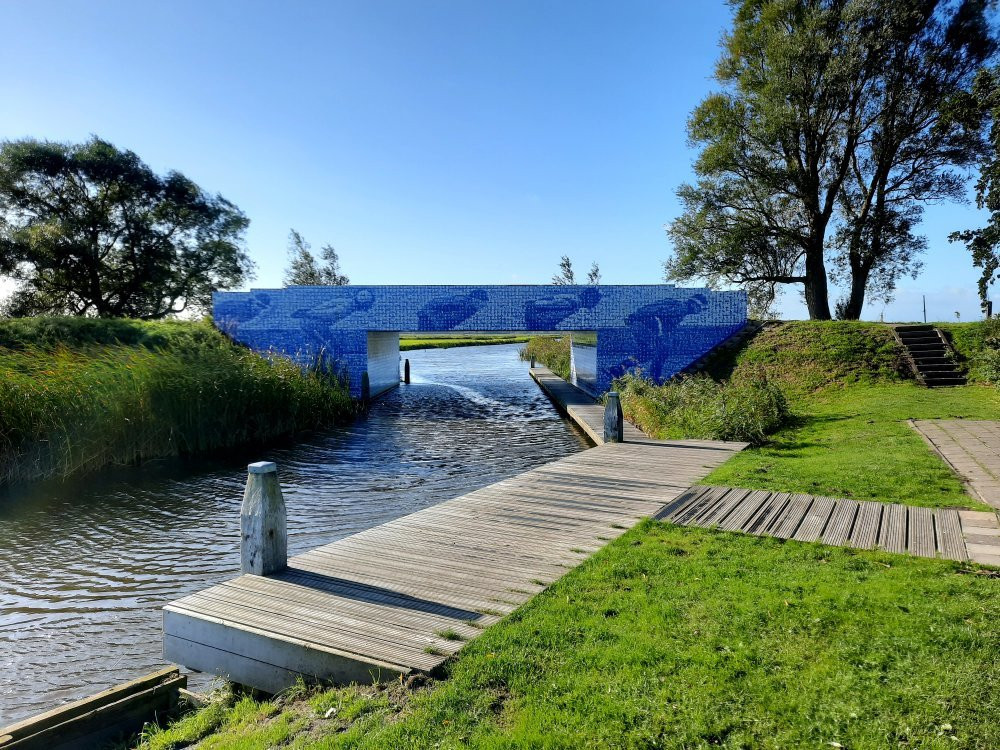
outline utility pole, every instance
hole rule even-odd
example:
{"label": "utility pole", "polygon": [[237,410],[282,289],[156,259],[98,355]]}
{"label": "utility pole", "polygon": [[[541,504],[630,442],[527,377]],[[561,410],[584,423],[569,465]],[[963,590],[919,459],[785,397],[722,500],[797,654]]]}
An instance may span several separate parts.
{"label": "utility pole", "polygon": [[926,296],[922,294],[923,304],[923,321],[926,325],[927,322],[926,301]]}

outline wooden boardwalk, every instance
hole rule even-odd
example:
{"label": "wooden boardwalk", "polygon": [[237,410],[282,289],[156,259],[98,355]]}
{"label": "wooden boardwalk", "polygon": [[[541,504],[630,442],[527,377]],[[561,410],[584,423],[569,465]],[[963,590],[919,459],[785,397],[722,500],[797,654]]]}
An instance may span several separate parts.
{"label": "wooden boardwalk", "polygon": [[285,572],[265,577],[244,575],[170,603],[163,612],[163,648],[167,660],[276,693],[299,678],[367,682],[434,668],[480,631],[522,604],[642,518],[651,516],[744,445],[704,441],[655,442],[642,436],[638,441],[596,447],[291,558]]}
{"label": "wooden boardwalk", "polygon": [[[582,390],[567,382],[546,367],[537,366],[528,370],[531,376],[553,401],[559,409],[568,415],[587,435],[597,445],[604,444],[603,433],[604,407]],[[640,430],[626,420],[624,427],[624,437],[626,442],[639,442],[651,440]]]}
{"label": "wooden boardwalk", "polygon": [[997,560],[984,558],[983,541],[1000,540],[1000,531],[995,514],[951,509],[934,509],[896,504],[713,486],[696,486],[683,493],[656,514],[657,519],[683,525],[718,529],[793,540],[865,549],[877,549],[926,557],[997,564]]}

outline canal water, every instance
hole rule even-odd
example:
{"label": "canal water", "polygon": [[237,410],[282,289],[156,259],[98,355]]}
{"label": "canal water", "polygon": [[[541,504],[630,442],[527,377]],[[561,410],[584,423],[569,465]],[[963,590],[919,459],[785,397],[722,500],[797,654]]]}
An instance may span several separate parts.
{"label": "canal water", "polygon": [[[289,550],[292,555],[451,498],[585,448],[586,438],[558,414],[528,375],[526,364],[518,360],[516,345],[409,351],[414,380],[378,400],[367,417],[349,425],[312,434],[294,444],[195,462],[174,460],[152,461],[140,467],[107,470],[78,480],[47,482],[0,490],[0,726],[146,673],[163,664],[160,652],[160,607],[167,602],[235,575],[239,566],[239,510],[247,463],[264,459],[276,461],[288,511]],[[212,678],[194,674],[192,687],[208,689]]]}

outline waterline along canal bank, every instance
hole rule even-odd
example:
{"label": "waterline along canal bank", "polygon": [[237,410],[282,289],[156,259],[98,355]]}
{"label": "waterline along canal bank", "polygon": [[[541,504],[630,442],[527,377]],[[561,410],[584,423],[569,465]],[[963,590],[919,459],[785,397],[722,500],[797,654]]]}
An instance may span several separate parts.
{"label": "waterline along canal bank", "polygon": [[[0,723],[10,722],[153,670],[160,664],[160,608],[164,603],[233,576],[239,567],[238,523],[246,463],[261,458],[259,448],[195,464],[173,459],[149,462],[140,467],[110,470],[67,481],[48,481],[0,490],[0,564],[5,572],[0,581]],[[414,380],[377,402],[366,419],[312,435],[298,444],[265,451],[267,458],[278,462],[289,515],[289,553],[296,554],[520,473],[588,447],[584,435],[564,420],[527,374],[514,345],[409,352]],[[191,682],[195,689],[207,687],[210,678],[198,674]]]}

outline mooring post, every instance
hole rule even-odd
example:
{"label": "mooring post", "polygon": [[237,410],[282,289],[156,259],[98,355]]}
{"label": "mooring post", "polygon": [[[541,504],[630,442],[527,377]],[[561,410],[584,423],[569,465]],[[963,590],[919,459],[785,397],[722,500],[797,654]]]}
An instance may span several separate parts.
{"label": "mooring post", "polygon": [[256,462],[248,465],[248,476],[241,511],[241,569],[244,574],[266,575],[280,571],[287,566],[287,540],[286,509],[277,475],[276,464],[272,462]]}
{"label": "mooring post", "polygon": [[362,373],[361,382],[361,399],[366,406],[370,400],[371,395],[370,390],[370,379],[367,371]]}
{"label": "mooring post", "polygon": [[530,368],[533,369],[536,367],[536,359],[535,355],[531,355],[530,360]]}
{"label": "mooring post", "polygon": [[624,439],[624,422],[619,393],[614,391],[609,391],[606,396],[604,419],[604,439],[605,443],[621,443]]}
{"label": "mooring post", "polygon": [[404,384],[410,384],[411,380],[410,369],[410,363],[409,359],[405,359],[404,364]]}

